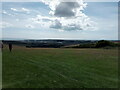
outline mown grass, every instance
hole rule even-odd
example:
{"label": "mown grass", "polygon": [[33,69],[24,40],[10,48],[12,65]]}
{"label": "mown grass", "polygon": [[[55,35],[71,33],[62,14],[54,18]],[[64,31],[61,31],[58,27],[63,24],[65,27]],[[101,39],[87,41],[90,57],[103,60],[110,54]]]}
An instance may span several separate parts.
{"label": "mown grass", "polygon": [[2,60],[3,71],[2,76],[3,74],[3,88],[117,88],[118,86],[118,50],[116,49],[47,49],[43,48],[39,49],[31,49],[33,48],[27,49],[28,48],[14,46],[12,53],[9,52],[7,48],[4,48],[3,53],[3,62]]}

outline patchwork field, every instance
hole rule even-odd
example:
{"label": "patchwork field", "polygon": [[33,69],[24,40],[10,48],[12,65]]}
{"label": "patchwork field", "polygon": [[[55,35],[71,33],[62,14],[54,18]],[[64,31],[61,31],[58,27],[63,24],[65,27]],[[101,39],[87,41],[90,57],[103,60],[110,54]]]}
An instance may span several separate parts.
{"label": "patchwork field", "polygon": [[104,88],[102,87],[109,88],[117,88],[118,86],[118,50],[116,49],[66,49],[40,48],[42,49],[36,48],[28,48],[16,46],[14,46],[13,49],[12,53],[10,53],[7,47],[4,48],[3,53],[3,62],[2,60],[3,71],[2,76],[3,74],[3,88]]}

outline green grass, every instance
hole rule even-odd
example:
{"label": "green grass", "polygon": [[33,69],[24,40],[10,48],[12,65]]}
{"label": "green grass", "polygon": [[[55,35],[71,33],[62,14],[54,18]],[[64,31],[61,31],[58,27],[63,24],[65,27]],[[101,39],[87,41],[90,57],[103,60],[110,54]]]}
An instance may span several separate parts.
{"label": "green grass", "polygon": [[2,53],[0,48],[0,90],[2,87]]}
{"label": "green grass", "polygon": [[2,63],[3,67],[3,88],[117,88],[118,86],[118,53],[117,49],[67,49],[28,49],[21,47],[14,47],[13,51],[11,54],[6,47],[3,51],[3,59]]}

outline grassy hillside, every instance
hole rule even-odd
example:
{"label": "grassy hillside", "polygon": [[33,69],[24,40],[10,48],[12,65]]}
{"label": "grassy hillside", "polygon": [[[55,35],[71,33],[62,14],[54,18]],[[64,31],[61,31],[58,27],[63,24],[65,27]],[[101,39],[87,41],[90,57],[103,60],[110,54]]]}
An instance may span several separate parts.
{"label": "grassy hillside", "polygon": [[3,80],[3,88],[53,88],[100,88],[104,87],[109,88],[113,88],[117,87],[118,77],[117,78],[118,72],[118,53],[117,49],[111,49],[105,50],[107,49],[54,49],[40,48],[42,49],[34,48],[36,49],[14,46],[13,51],[11,54],[6,47],[4,48],[3,53]]}

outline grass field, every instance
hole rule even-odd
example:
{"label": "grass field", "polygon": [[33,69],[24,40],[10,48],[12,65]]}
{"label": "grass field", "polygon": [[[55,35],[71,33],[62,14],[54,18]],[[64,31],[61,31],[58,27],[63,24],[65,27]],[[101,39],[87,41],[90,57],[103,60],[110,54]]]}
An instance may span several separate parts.
{"label": "grass field", "polygon": [[3,88],[117,88],[118,86],[118,50],[116,49],[52,49],[42,48],[40,49],[36,48],[36,49],[14,46],[13,51],[14,52],[10,53],[7,48],[4,48],[3,53],[3,59],[2,63],[3,67],[3,74],[2,72],[3,78]]}

